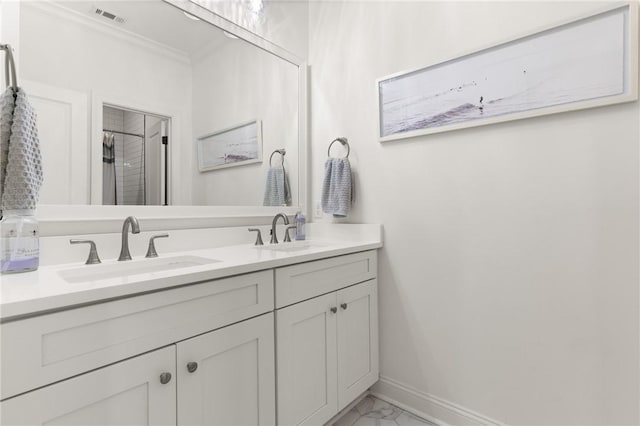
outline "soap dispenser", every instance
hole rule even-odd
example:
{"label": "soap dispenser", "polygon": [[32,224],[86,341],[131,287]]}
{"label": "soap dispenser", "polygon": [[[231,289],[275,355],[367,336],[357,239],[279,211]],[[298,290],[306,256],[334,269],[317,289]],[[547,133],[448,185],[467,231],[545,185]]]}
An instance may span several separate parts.
{"label": "soap dispenser", "polygon": [[1,251],[0,270],[2,274],[33,271],[38,269],[39,263],[39,231],[38,222],[34,215],[34,210],[20,209],[2,211],[4,217],[0,221],[0,226],[1,242],[0,247]]}
{"label": "soap dispenser", "polygon": [[301,211],[299,211],[298,213],[297,211],[295,218],[296,230],[296,234],[295,239],[298,240],[305,240],[306,236],[305,229],[306,219],[304,215],[303,215]]}

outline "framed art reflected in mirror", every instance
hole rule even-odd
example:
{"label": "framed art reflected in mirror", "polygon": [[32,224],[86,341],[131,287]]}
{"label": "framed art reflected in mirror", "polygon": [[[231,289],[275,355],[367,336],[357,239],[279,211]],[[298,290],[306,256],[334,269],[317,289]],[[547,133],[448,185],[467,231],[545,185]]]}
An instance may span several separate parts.
{"label": "framed art reflected in mirror", "polygon": [[203,172],[225,168],[262,162],[262,124],[260,120],[254,120],[217,131],[197,138],[198,167],[200,172]]}

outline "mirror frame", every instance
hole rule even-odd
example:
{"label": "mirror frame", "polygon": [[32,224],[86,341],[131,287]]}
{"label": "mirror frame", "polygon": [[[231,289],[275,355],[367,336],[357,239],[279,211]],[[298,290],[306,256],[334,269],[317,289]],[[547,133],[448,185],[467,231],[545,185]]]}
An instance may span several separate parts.
{"label": "mirror frame", "polygon": [[[298,211],[302,211],[308,218],[310,213],[308,167],[308,67],[305,61],[283,48],[199,5],[189,0],[161,0],[193,15],[258,47],[298,67],[298,192],[298,205],[286,207],[240,206],[189,206],[185,205],[155,206],[55,205],[43,204],[37,206],[36,215],[40,223],[40,232],[42,236],[116,232],[126,216],[133,215],[145,222],[145,230],[179,229],[209,227],[238,226],[250,224],[266,224],[276,214],[281,212],[292,216]],[[96,107],[96,102],[108,101],[109,97],[99,93],[92,93],[92,107]],[[95,202],[94,185],[92,181],[91,202]],[[98,123],[92,122],[92,129]]]}

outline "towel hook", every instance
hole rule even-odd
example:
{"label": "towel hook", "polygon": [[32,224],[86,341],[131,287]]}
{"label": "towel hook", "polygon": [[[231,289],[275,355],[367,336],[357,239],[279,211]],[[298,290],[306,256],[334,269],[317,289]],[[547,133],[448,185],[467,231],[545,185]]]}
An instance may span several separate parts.
{"label": "towel hook", "polygon": [[13,57],[13,51],[12,47],[8,44],[0,44],[0,50],[4,50],[6,52],[5,63],[5,79],[7,87],[11,85],[15,91],[18,88],[17,77],[14,58]]}
{"label": "towel hook", "polygon": [[346,157],[344,158],[348,158],[350,153],[350,146],[348,142],[346,137],[339,137],[334,140],[333,140],[329,146],[328,151],[328,155],[330,158],[330,150],[332,146],[335,142],[339,142],[344,146],[346,147],[347,151]]}
{"label": "towel hook", "polygon": [[284,149],[277,149],[273,151],[270,157],[269,164],[271,168],[272,164],[272,158],[274,154],[279,153],[282,157],[282,166],[284,166],[284,157],[286,153],[286,149],[282,148]]}

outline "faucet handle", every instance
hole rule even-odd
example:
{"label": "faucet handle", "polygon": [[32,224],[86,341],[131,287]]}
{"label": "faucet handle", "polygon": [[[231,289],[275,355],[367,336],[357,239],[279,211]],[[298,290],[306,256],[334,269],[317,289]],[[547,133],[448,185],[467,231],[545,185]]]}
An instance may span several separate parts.
{"label": "faucet handle", "polygon": [[158,255],[155,248],[154,240],[157,238],[164,238],[169,237],[169,234],[165,233],[163,234],[159,234],[152,236],[149,240],[149,244],[147,252],[145,256],[147,258],[153,258],[158,257]]}
{"label": "faucet handle", "polygon": [[90,244],[90,249],[88,257],[85,264],[97,264],[102,263],[98,255],[96,246],[95,242],[91,240],[87,240],[71,239],[69,244]]}
{"label": "faucet handle", "polygon": [[289,231],[291,229],[296,229],[297,227],[298,226],[294,224],[292,225],[288,225],[285,229],[285,235],[283,243],[284,242],[291,242]]}
{"label": "faucet handle", "polygon": [[265,245],[264,244],[261,235],[261,230],[257,228],[250,228],[247,230],[253,232],[253,231],[257,232],[257,236],[254,245],[259,246]]}

